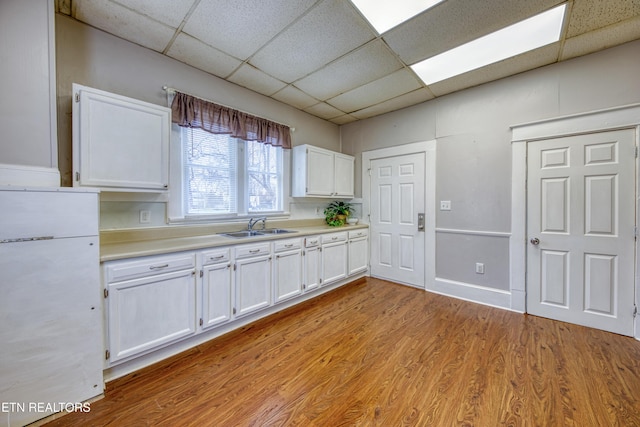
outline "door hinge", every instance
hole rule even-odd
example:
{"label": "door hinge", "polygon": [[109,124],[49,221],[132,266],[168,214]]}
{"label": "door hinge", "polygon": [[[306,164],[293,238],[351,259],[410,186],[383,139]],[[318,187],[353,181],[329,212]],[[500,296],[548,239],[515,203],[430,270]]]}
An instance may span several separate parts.
{"label": "door hinge", "polygon": [[109,293],[108,289],[105,288],[103,291],[104,298],[108,298]]}
{"label": "door hinge", "polygon": [[199,325],[202,326],[203,326],[203,320],[201,317],[199,320]]}
{"label": "door hinge", "polygon": [[75,102],[78,102],[76,103],[80,102],[80,98],[79,93],[75,93]]}
{"label": "door hinge", "polygon": [[637,305],[634,305],[633,316],[634,318],[637,317],[638,311]]}
{"label": "door hinge", "polygon": [[109,360],[110,358],[110,351],[107,349],[105,352],[105,360]]}

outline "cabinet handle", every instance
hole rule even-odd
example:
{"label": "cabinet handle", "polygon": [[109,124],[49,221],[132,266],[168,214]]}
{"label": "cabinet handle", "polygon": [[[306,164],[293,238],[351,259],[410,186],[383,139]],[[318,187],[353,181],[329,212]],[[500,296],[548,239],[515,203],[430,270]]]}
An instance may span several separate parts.
{"label": "cabinet handle", "polygon": [[333,239],[334,241],[338,239],[338,238],[339,237],[336,236],[332,237],[332,241]]}
{"label": "cabinet handle", "polygon": [[212,261],[224,258],[225,255],[221,254],[223,255],[214,256],[216,257],[213,256],[208,259]]}
{"label": "cabinet handle", "polygon": [[154,266],[150,266],[149,269],[152,270],[167,268],[170,265],[168,264],[164,264],[162,265]]}
{"label": "cabinet handle", "polygon": [[284,246],[288,248],[293,247],[293,244],[285,244]]}
{"label": "cabinet handle", "polygon": [[253,249],[255,250],[249,250],[249,253],[256,254],[254,253],[258,253],[262,250],[258,249]]}

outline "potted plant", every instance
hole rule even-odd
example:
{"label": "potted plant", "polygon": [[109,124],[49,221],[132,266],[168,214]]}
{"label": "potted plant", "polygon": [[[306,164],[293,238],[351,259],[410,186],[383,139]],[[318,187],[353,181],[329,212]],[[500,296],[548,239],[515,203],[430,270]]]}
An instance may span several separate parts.
{"label": "potted plant", "polygon": [[352,207],[349,203],[342,201],[332,201],[329,205],[324,211],[325,219],[326,223],[331,226],[342,226],[346,223],[347,219],[352,213]]}

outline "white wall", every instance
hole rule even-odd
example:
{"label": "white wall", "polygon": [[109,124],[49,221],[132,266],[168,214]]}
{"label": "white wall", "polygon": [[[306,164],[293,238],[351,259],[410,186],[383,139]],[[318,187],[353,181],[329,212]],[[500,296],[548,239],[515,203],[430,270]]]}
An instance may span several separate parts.
{"label": "white wall", "polygon": [[[463,288],[467,285],[509,291],[509,235],[511,231],[511,125],[640,102],[640,40],[604,51],[549,66],[442,97],[399,111],[342,126],[341,131],[343,151],[356,156],[356,188],[360,189],[361,165],[359,160],[363,151],[421,141],[436,140],[436,200],[451,200],[452,211],[436,211],[436,276],[440,279],[457,283]],[[475,262],[484,262],[485,275],[475,274]]]}
{"label": "white wall", "polygon": [[[56,44],[57,70],[59,167],[63,186],[71,186],[71,94],[72,82],[162,105],[167,105],[166,94],[161,88],[165,85],[229,106],[283,123],[295,128],[292,138],[293,145],[311,144],[340,152],[339,126],[196,69],[166,56],[123,40],[73,20],[63,15],[56,15]],[[101,204],[101,229],[140,227],[138,213],[141,208],[151,210],[153,222],[149,226],[164,225],[165,203],[143,203],[109,202]],[[315,206],[324,206],[326,201],[305,202],[299,203],[293,200],[290,209],[295,219],[315,214]]]}

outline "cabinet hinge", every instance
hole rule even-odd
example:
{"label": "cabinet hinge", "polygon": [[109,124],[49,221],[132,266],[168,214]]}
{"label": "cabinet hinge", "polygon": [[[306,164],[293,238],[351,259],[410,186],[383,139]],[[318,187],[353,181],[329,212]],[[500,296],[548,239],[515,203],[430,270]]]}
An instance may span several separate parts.
{"label": "cabinet hinge", "polygon": [[319,284],[322,284],[323,283],[323,279],[319,279]]}
{"label": "cabinet hinge", "polygon": [[237,269],[237,265],[235,262],[233,265],[233,270],[236,271]]}
{"label": "cabinet hinge", "polygon": [[371,177],[371,171],[372,171],[370,167],[368,170],[369,177],[370,175]]}
{"label": "cabinet hinge", "polygon": [[76,103],[80,102],[80,98],[79,93],[75,93],[75,102],[78,102]]}
{"label": "cabinet hinge", "polygon": [[203,270],[200,270],[199,277],[202,278],[203,276]]}
{"label": "cabinet hinge", "polygon": [[637,305],[634,305],[633,316],[634,318],[637,317],[638,311]]}
{"label": "cabinet hinge", "polygon": [[105,360],[109,360],[110,356],[110,351],[107,349],[105,352]]}
{"label": "cabinet hinge", "polygon": [[199,325],[202,326],[203,326],[203,320],[201,317],[199,320]]}
{"label": "cabinet hinge", "polygon": [[80,174],[77,170],[75,174],[76,181],[80,181]]}
{"label": "cabinet hinge", "polygon": [[232,312],[235,316],[236,312],[236,308],[234,307],[232,311]]}
{"label": "cabinet hinge", "polygon": [[109,293],[108,289],[105,288],[103,291],[104,298],[108,298]]}
{"label": "cabinet hinge", "polygon": [[635,148],[635,157],[638,158],[639,147],[637,145]]}

